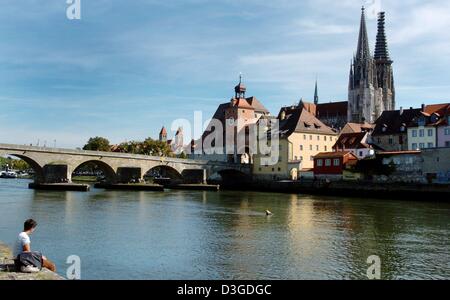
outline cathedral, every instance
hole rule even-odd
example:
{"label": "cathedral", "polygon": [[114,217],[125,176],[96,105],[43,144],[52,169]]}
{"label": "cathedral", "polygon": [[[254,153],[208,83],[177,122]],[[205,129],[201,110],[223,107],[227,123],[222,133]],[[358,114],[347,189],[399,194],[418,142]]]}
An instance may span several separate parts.
{"label": "cathedral", "polygon": [[374,55],[372,56],[369,46],[369,42],[366,24],[365,11],[362,7],[362,12],[357,51],[351,64],[349,80],[348,109],[348,122],[355,123],[374,123],[380,116],[383,111],[395,110],[395,93],[393,71],[392,67],[393,61],[390,59],[385,31],[385,12],[380,12],[378,19],[378,31]]}

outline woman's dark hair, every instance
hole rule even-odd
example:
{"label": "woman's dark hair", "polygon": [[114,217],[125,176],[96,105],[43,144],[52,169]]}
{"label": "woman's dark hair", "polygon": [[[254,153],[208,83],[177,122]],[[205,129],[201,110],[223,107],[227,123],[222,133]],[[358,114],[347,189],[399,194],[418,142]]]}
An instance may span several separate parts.
{"label": "woman's dark hair", "polygon": [[27,231],[32,229],[36,227],[37,226],[37,222],[36,221],[32,219],[29,219],[24,222],[24,231]]}

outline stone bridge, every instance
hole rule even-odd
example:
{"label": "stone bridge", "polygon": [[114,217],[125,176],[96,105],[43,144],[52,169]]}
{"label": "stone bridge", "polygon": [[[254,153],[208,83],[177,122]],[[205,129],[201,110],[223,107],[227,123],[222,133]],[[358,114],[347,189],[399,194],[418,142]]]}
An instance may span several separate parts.
{"label": "stone bridge", "polygon": [[92,163],[102,170],[108,183],[127,183],[137,179],[142,179],[147,172],[158,169],[165,171],[173,177],[187,183],[197,183],[194,181],[203,181],[216,175],[220,175],[224,181],[225,177],[233,179],[244,178],[249,178],[251,174],[251,166],[249,165],[220,162],[201,160],[195,160],[117,153],[52,148],[5,144],[0,144],[0,156],[13,156],[21,159],[25,161],[32,167],[35,172],[35,183],[49,183],[72,182],[72,173],[78,168],[88,163]]}

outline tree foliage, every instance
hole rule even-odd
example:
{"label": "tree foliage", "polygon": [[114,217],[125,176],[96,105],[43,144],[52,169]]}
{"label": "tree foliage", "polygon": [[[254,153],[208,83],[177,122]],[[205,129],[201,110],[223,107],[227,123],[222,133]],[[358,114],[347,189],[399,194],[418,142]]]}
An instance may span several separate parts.
{"label": "tree foliage", "polygon": [[111,151],[111,148],[109,140],[105,138],[101,137],[93,137],[95,138],[90,138],[86,145],[83,148],[83,150],[96,151],[103,151],[107,152]]}
{"label": "tree foliage", "polygon": [[20,159],[8,158],[0,157],[0,169],[3,169],[8,165],[10,169],[21,171],[28,170],[31,168],[28,163]]}
{"label": "tree foliage", "polygon": [[169,157],[173,157],[174,155],[170,146],[165,142],[160,141],[149,138],[143,141],[132,141],[124,142],[116,146],[112,147],[107,139],[100,137],[90,138],[87,144],[83,148],[83,150],[102,151],[134,154],[156,156]]}

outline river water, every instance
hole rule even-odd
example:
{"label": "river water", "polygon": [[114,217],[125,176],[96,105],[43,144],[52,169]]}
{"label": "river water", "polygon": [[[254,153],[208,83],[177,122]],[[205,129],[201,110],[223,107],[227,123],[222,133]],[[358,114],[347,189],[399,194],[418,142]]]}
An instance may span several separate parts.
{"label": "river water", "polygon": [[[81,257],[81,279],[367,279],[368,257],[374,255],[380,256],[382,279],[450,279],[450,204],[363,199],[354,199],[300,195],[224,191],[220,192],[187,191],[141,192],[107,191],[94,189],[89,193],[33,191],[27,188],[28,180],[0,180],[0,240],[12,245],[26,218],[35,218],[40,225],[32,236],[32,249],[41,251],[56,263],[60,274],[65,276],[68,265],[65,260],[72,254]],[[271,218],[264,215],[267,208],[275,214]]]}

